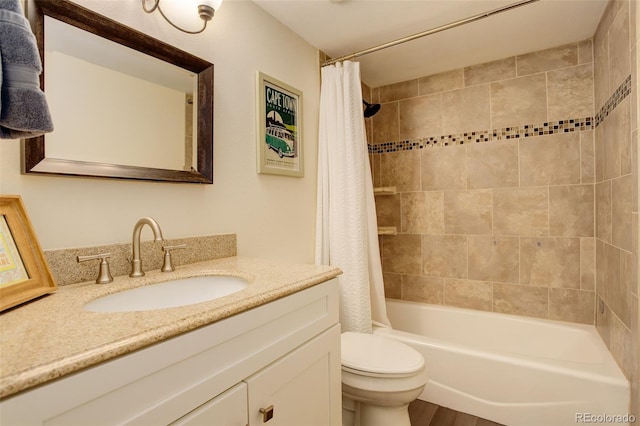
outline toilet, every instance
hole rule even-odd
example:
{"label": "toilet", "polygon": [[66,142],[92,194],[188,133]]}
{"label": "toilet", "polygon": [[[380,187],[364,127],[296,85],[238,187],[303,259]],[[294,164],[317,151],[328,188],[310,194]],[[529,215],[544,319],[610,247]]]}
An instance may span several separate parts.
{"label": "toilet", "polygon": [[385,337],[364,333],[344,332],[341,337],[343,421],[343,426],[410,426],[408,405],[420,395],[427,381],[427,375],[424,358],[419,352],[405,344]]}

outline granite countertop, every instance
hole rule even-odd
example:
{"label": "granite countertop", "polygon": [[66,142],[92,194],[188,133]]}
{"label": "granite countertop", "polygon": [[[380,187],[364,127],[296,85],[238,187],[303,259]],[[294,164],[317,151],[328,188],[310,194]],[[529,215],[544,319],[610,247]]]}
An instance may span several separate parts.
{"label": "granite countertop", "polygon": [[[242,312],[317,284],[337,276],[342,272],[334,267],[235,257],[231,257],[177,267],[174,272],[148,271],[142,278],[115,277],[113,282],[103,285],[90,282],[61,286],[52,294],[0,314],[0,398],[4,398],[82,369]],[[140,286],[173,279],[212,274],[240,276],[248,280],[250,284],[242,291],[217,299],[188,306],[140,312],[100,313],[82,310],[86,303],[105,295]]]}

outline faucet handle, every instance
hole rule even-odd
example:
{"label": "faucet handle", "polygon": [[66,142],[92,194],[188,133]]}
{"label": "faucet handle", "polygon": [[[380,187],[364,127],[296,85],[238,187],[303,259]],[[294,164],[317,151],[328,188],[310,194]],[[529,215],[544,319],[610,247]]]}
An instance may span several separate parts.
{"label": "faucet handle", "polygon": [[99,265],[99,272],[95,282],[98,284],[104,284],[109,283],[113,281],[113,277],[111,275],[108,260],[107,260],[111,255],[111,253],[102,253],[102,254],[82,256],[77,256],[77,261],[78,263],[90,260],[95,260],[100,259],[101,261]]}
{"label": "faucet handle", "polygon": [[177,245],[173,245],[163,246],[162,248],[164,252],[164,260],[163,265],[161,269],[162,272],[171,272],[175,270],[175,268],[172,263],[171,250],[178,249],[182,249],[186,248],[187,244],[181,244]]}

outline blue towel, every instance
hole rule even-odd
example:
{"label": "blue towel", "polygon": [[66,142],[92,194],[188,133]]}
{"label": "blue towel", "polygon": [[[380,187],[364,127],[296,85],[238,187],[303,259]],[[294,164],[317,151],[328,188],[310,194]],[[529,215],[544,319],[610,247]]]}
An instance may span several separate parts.
{"label": "blue towel", "polygon": [[42,66],[35,38],[32,32],[28,21],[25,17],[19,0],[0,0],[0,138],[5,139],[29,138],[53,131],[53,126],[45,96],[39,85],[39,75],[42,70]]}

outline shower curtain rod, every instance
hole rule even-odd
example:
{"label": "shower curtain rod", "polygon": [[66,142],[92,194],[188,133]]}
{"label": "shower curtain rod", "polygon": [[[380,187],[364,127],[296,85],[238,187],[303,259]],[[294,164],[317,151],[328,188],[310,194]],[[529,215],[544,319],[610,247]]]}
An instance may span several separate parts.
{"label": "shower curtain rod", "polygon": [[410,41],[430,35],[465,24],[489,17],[493,15],[517,8],[526,5],[539,1],[540,0],[521,0],[521,1],[499,8],[450,23],[409,36],[356,52],[335,59],[331,59],[323,63],[323,66],[334,64],[338,62],[351,59],[404,43]]}

